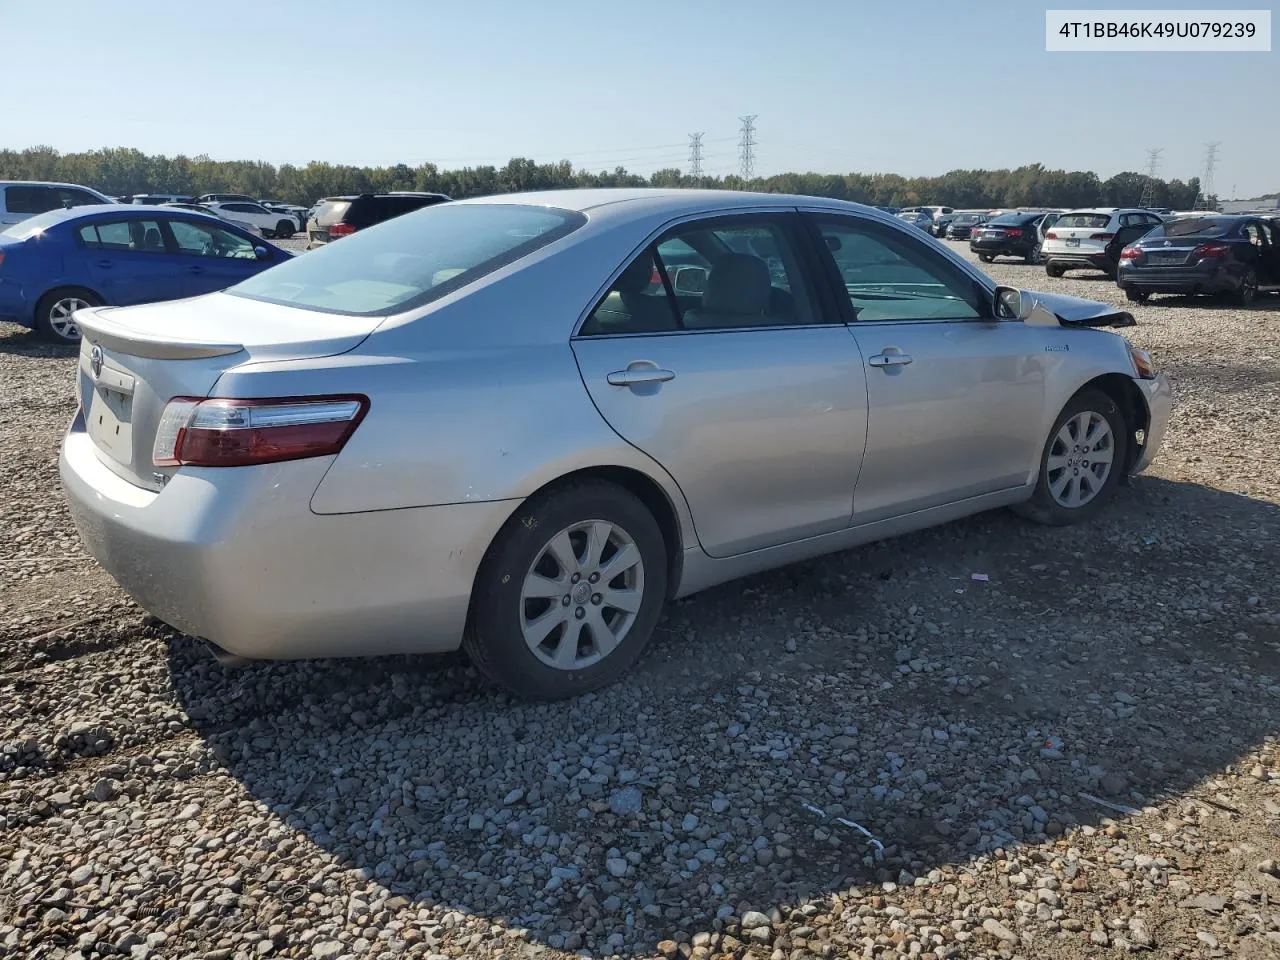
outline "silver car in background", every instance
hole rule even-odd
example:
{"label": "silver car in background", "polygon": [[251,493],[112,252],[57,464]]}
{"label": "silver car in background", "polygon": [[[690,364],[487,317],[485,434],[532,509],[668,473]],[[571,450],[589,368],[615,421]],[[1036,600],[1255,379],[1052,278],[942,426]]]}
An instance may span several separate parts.
{"label": "silver car in background", "polygon": [[1154,456],[1168,422],[1171,390],[1148,356],[1101,327],[1132,324],[1130,315],[1098,303],[1006,289],[904,223],[870,208],[825,199],[713,191],[585,190],[483,198],[427,207],[280,265],[221,293],[173,303],[80,310],[79,412],[63,440],[60,476],[79,531],[92,554],[148,610],[230,658],[291,658],[465,649],[487,675],[525,697],[558,698],[609,683],[635,662],[669,600],[748,574],[1005,505],[1050,525],[1087,519]]}

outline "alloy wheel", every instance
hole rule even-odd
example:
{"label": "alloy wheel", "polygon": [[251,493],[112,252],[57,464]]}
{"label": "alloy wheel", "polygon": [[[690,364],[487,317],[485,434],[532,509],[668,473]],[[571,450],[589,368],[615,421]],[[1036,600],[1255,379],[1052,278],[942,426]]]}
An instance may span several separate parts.
{"label": "alloy wheel", "polygon": [[524,639],[531,652],[544,664],[559,670],[577,670],[591,666],[606,657],[621,643],[634,624],[644,597],[644,567],[640,551],[630,534],[621,525],[602,520],[585,520],[566,527],[544,544],[525,576],[520,597],[520,622]]}
{"label": "alloy wheel", "polygon": [[1046,458],[1047,483],[1050,494],[1057,503],[1070,509],[1082,507],[1094,499],[1103,489],[1113,467],[1115,441],[1110,424],[1102,414],[1094,411],[1083,411],[1073,416],[1062,425],[1056,435]]}
{"label": "alloy wheel", "polygon": [[81,333],[73,317],[75,311],[90,307],[90,303],[82,298],[71,296],[58,299],[51,307],[49,314],[49,327],[59,338],[69,341],[80,340]]}

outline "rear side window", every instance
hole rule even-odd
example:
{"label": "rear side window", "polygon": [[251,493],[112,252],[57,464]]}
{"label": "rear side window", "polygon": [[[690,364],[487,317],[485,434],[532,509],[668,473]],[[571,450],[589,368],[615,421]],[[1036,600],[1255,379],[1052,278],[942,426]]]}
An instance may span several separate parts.
{"label": "rear side window", "polygon": [[230,288],[231,294],[282,304],[358,316],[389,314],[413,309],[456,290],[571,233],[587,221],[583,214],[559,209],[511,204],[439,204],[358,232],[342,241],[293,259]]}
{"label": "rear side window", "polygon": [[79,228],[78,233],[81,241],[86,248],[102,250],[166,253],[165,246],[159,223],[153,220],[126,220],[122,221],[91,223]]}
{"label": "rear side window", "polygon": [[1111,220],[1111,215],[1103,213],[1077,213],[1063,215],[1057,222],[1056,226],[1064,228],[1093,228],[1098,229],[1107,227]]}
{"label": "rear side window", "polygon": [[38,214],[62,208],[62,204],[56,192],[51,188],[40,186],[11,186],[6,188],[6,209],[11,213]]}

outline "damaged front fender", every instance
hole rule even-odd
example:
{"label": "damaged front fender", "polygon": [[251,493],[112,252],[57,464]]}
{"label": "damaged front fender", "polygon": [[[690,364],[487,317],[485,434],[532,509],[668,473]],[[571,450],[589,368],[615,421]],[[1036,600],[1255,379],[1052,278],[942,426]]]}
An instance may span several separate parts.
{"label": "damaged front fender", "polygon": [[1024,290],[1020,292],[1021,300],[1020,318],[1028,325],[1055,327],[1104,327],[1121,328],[1135,326],[1136,321],[1132,314],[1108,304],[1064,295]]}

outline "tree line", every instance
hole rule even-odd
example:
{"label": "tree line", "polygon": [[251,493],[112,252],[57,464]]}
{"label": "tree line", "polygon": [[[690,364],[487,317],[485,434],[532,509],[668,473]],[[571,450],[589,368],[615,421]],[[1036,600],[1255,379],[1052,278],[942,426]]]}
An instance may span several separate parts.
{"label": "tree line", "polygon": [[1149,182],[1154,187],[1152,206],[1191,209],[1199,192],[1199,179],[1169,181],[1125,171],[1102,181],[1094,172],[1053,170],[1037,164],[1002,170],[956,170],[932,177],[905,177],[895,174],[861,174],[785,173],[745,180],[737,176],[692,178],[677,168],[662,169],[645,178],[621,167],[596,173],[565,162],[543,164],[517,156],[501,167],[487,165],[446,170],[432,164],[361,167],[312,161],[304,166],[270,164],[260,161],[220,161],[207,157],[149,155],[132,148],[110,148],[67,154],[42,145],[20,150],[0,149],[0,180],[49,180],[77,183],[113,196],[153,193],[193,195],[216,192],[241,193],[260,198],[307,205],[325,196],[400,190],[441,192],[455,198],[530,190],[597,187],[701,187],[824,196],[875,205],[945,204],[956,208],[1124,206],[1138,205]]}

